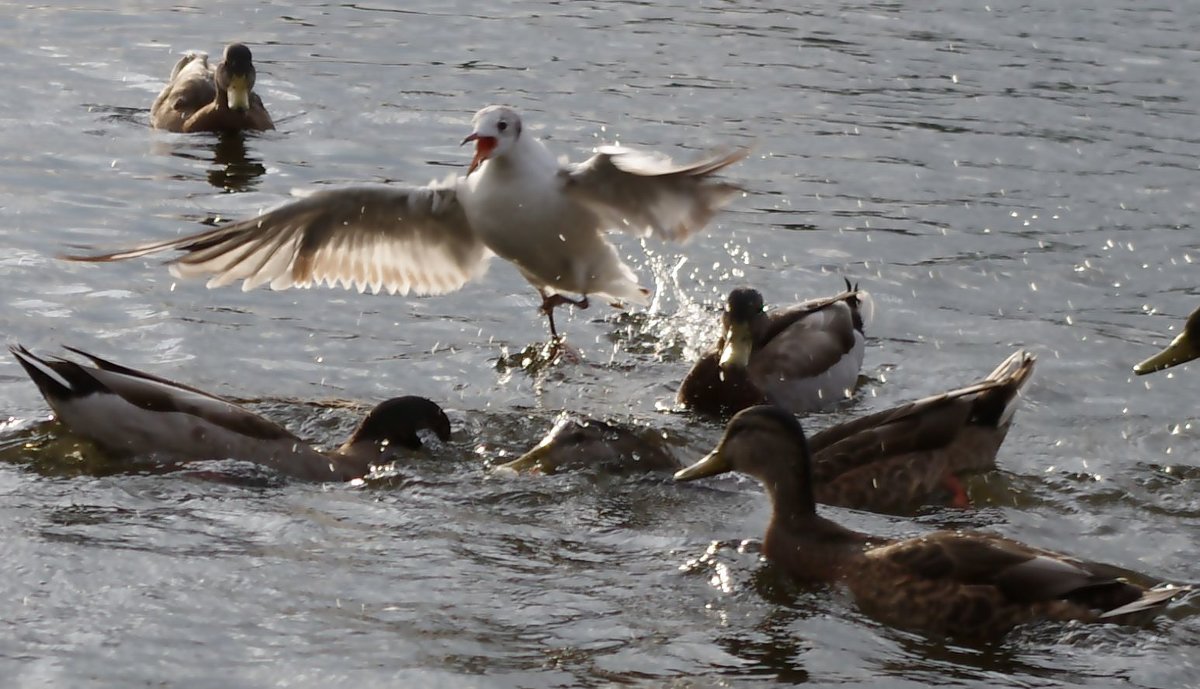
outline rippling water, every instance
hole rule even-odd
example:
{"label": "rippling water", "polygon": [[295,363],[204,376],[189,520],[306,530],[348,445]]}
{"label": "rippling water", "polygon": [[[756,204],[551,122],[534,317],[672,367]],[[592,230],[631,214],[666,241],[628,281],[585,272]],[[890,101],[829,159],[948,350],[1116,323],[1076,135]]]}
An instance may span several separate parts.
{"label": "rippling water", "polygon": [[[1200,17],[1188,3],[1102,1],[1015,8],[981,3],[514,3],[490,6],[213,2],[193,11],[138,2],[94,8],[5,4],[0,31],[0,242],[0,333],[41,352],[68,343],[242,400],[320,443],[341,440],[356,412],[326,400],[372,401],[407,392],[443,401],[456,425],[454,439],[364,487],[303,485],[271,479],[231,484],[189,471],[156,475],[118,470],[64,435],[14,361],[0,360],[0,560],[3,675],[15,686],[275,685],[504,687],[831,684],[1181,687],[1200,681],[1200,625],[1182,609],[1147,630],[1041,625],[986,649],[946,645],[875,624],[839,594],[793,590],[759,559],[754,545],[768,514],[758,486],[735,479],[676,487],[663,477],[511,479],[485,468],[532,445],[561,408],[662,426],[688,460],[708,450],[720,429],[666,411],[690,357],[709,340],[715,305],[733,284],[754,283],[775,303],[834,292],[845,275],[873,291],[878,307],[864,370],[870,381],[851,405],[807,422],[815,428],[978,378],[1019,345],[1038,353],[1038,368],[995,471],[970,486],[980,510],[902,520],[830,509],[852,527],[896,536],[939,526],[973,526],[1172,580],[1193,581],[1200,538],[1194,369],[1132,381],[1129,368],[1175,332],[1200,295],[1195,283]],[[201,282],[176,283],[155,260],[89,267],[51,258],[69,244],[113,246],[185,232],[280,204],[292,188],[363,181],[423,182],[463,168],[469,154],[457,147],[477,107],[508,101],[557,152],[579,158],[601,140],[661,148],[682,159],[719,143],[755,143],[756,155],[730,172],[750,190],[703,235],[683,247],[621,239],[621,248],[658,297],[652,309],[626,314],[596,306],[562,321],[583,362],[530,371],[520,360],[544,333],[532,290],[503,262],[458,294],[421,300],[333,291],[206,291]],[[180,50],[218,50],[233,38],[253,45],[261,92],[280,130],[234,142],[148,131],[148,107]]]}

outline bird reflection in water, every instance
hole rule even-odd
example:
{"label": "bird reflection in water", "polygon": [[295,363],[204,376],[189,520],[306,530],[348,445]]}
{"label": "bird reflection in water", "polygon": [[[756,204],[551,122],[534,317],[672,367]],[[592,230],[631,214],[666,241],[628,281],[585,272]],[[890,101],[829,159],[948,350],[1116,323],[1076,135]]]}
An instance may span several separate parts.
{"label": "bird reflection in water", "polygon": [[[155,152],[202,163],[206,169],[205,176],[209,184],[226,192],[235,193],[255,190],[260,179],[268,171],[259,158],[250,156],[247,147],[246,134],[239,132],[224,132],[217,134],[195,134],[169,141],[160,141],[155,144]],[[180,174],[179,179],[193,179],[192,175]]]}
{"label": "bird reflection in water", "polygon": [[227,132],[217,135],[217,140],[209,145],[213,153],[212,165],[207,174],[208,182],[214,187],[235,193],[254,189],[257,185],[258,181],[267,172],[266,168],[258,159],[248,157],[244,133],[239,132]]}

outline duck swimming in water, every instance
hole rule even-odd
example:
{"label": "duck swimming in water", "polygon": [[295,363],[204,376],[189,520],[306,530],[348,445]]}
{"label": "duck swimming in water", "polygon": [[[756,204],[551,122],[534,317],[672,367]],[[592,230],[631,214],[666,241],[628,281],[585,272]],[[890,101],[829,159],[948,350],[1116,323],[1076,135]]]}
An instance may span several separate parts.
{"label": "duck swimming in water", "polygon": [[223,60],[214,69],[209,66],[207,53],[199,52],[186,52],[174,67],[168,82],[154,102],[151,109],[151,123],[154,128],[175,132],[216,132],[250,130],[258,131],[275,129],[274,124],[261,99],[253,90],[256,74],[250,49],[242,43],[233,43],[225,48]]}
{"label": "duck swimming in water", "polygon": [[187,461],[235,459],[263,465],[288,476],[310,481],[344,481],[365,476],[373,465],[388,462],[394,447],[417,449],[423,444],[416,432],[427,428],[443,440],[450,439],[450,421],[438,405],[424,398],[413,396],[393,398],[378,405],[367,415],[344,444],[331,452],[321,453],[283,427],[233,403],[197,389],[120,365],[71,347],[65,348],[92,361],[92,366],[65,359],[41,359],[19,345],[9,347],[55,413],[59,421],[76,434],[85,437],[110,454],[126,457],[150,457],[166,461]]}
{"label": "duck swimming in water", "polygon": [[976,383],[863,416],[827,428],[808,439],[817,502],[884,513],[907,514],[926,504],[945,504],[966,508],[970,501],[959,479],[964,475],[995,469],[996,456],[1009,430],[1022,390],[1034,372],[1035,356],[1020,349],[1001,362],[994,371]]}
{"label": "duck swimming in water", "polygon": [[995,638],[1019,625],[1044,620],[1095,622],[1138,622],[1160,610],[1188,587],[1145,588],[1114,575],[1115,568],[1090,563],[992,534],[974,532],[940,531],[901,540],[874,537],[851,530],[817,514],[812,460],[800,422],[788,410],[766,405],[745,409],[732,418],[714,452],[677,474],[678,481],[734,471],[754,477],[765,487],[773,506],[763,545],[764,555],[790,576],[802,582],[840,584],[849,589],[861,609],[888,624],[951,637]]}
{"label": "duck swimming in water", "polygon": [[768,310],[761,294],[753,288],[743,287],[732,290],[723,309],[720,334],[716,344],[700,357],[683,380],[677,396],[678,403],[708,416],[725,417],[754,404],[772,403],[799,414],[831,408],[849,396],[855,388],[865,353],[865,329],[873,316],[873,303],[868,293],[851,286],[848,280],[844,293]]}

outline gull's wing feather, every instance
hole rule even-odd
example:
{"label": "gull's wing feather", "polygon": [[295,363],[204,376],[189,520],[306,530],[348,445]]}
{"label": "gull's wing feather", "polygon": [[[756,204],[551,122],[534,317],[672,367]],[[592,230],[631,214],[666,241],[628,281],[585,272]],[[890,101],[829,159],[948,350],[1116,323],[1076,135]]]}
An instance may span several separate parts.
{"label": "gull's wing feather", "polygon": [[606,146],[598,149],[596,155],[585,162],[562,169],[566,192],[597,214],[604,229],[620,229],[641,236],[652,236],[681,241],[705,226],[716,212],[741,190],[739,186],[710,178],[714,173],[746,157],[750,149],[742,148],[714,154],[691,164],[677,165],[665,156],[621,147]]}
{"label": "gull's wing feather", "polygon": [[237,222],[196,234],[102,255],[63,257],[72,260],[99,262],[128,259],[169,250],[185,252],[169,262],[172,274],[181,277],[210,275],[209,288],[242,280],[245,291],[266,283],[276,290],[325,284],[375,292],[433,294],[452,292],[483,272],[490,252],[472,231],[456,195],[455,181],[420,187],[356,187],[318,192],[251,219]]}

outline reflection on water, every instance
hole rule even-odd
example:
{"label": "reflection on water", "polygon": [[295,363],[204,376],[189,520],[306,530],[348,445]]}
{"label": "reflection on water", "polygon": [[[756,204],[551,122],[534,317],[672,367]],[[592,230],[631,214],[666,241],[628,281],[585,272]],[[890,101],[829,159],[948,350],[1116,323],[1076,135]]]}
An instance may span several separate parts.
{"label": "reflection on water", "polygon": [[171,136],[169,140],[156,141],[155,149],[159,153],[201,163],[206,168],[206,178],[209,184],[218,189],[229,192],[244,192],[256,189],[261,178],[267,171],[260,158],[250,154],[246,139],[257,136],[240,132],[226,132],[218,134],[204,133]]}
{"label": "reflection on water", "polygon": [[216,188],[231,192],[247,191],[255,188],[260,177],[266,174],[266,168],[259,159],[247,157],[246,135],[240,131],[218,134],[218,141],[213,147],[213,167],[209,169],[208,182]]}

